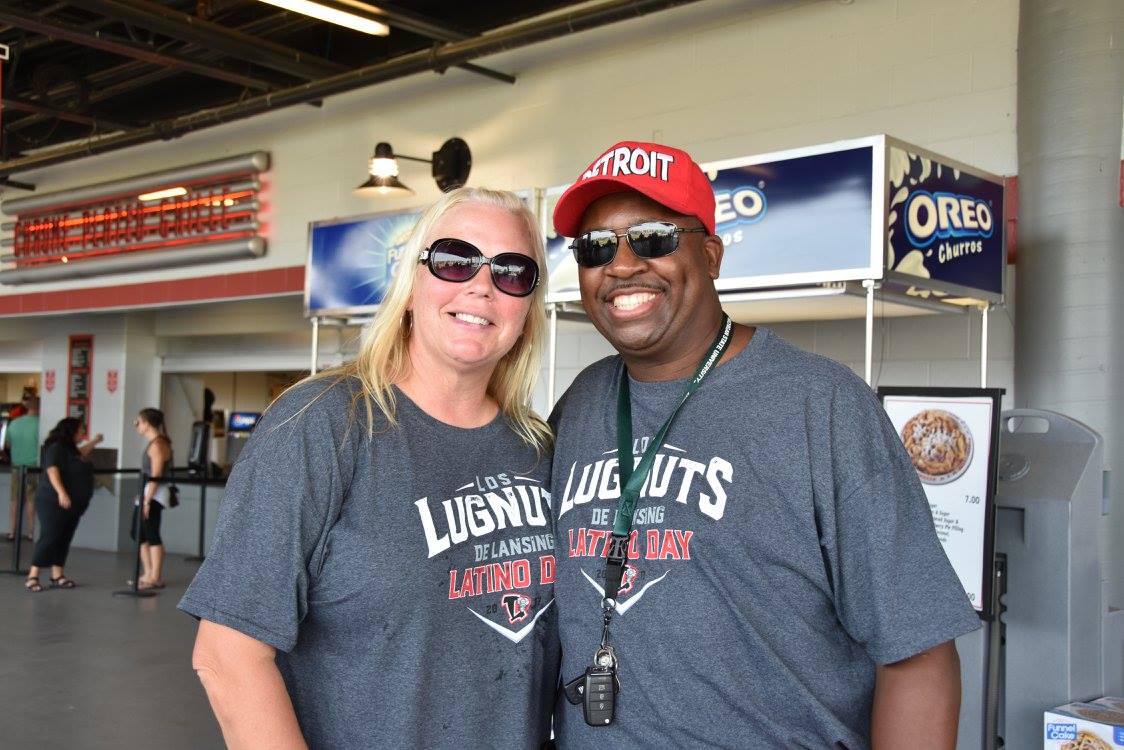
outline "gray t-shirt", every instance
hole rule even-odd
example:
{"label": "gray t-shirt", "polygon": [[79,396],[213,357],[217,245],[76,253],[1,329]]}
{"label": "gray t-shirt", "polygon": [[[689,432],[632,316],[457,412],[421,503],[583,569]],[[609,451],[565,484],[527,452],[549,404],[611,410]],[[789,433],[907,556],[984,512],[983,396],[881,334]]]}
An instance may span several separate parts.
{"label": "gray t-shirt", "polygon": [[548,738],[559,660],[553,599],[554,543],[550,522],[549,453],[540,457],[516,436],[503,416],[478,429],[462,429],[434,420],[397,390],[397,429],[377,420],[373,439],[368,438],[364,408],[350,421],[351,384],[307,383],[287,393],[266,412],[231,474],[210,553],[179,606],[186,612],[233,628],[272,646],[306,739],[312,748],[532,748]]}
{"label": "gray t-shirt", "polygon": [[[872,391],[843,366],[793,347],[760,327],[744,350],[711,373],[680,413],[655,460],[637,506],[628,567],[612,629],[622,687],[614,726],[588,728],[579,709],[559,702],[555,722],[560,747],[868,748],[875,665],[896,662],[979,627],[979,621],[938,542],[924,493],[900,441]],[[560,549],[556,587],[565,681],[580,675],[591,662],[600,637],[600,604],[605,552],[619,496],[615,415],[621,360],[611,356],[582,372],[551,416],[557,434],[552,481],[555,529]],[[630,382],[637,458],[681,398],[687,381],[646,383]]]}

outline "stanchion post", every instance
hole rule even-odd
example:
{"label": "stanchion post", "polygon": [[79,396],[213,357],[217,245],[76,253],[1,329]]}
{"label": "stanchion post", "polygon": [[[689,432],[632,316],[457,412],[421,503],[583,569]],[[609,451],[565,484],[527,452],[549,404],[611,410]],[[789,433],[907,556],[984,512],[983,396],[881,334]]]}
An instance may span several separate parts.
{"label": "stanchion post", "polygon": [[1005,626],[1002,615],[1005,608],[1003,601],[1007,588],[1007,559],[1005,554],[997,554],[994,560],[992,594],[992,618],[985,623],[986,636],[985,641],[985,677],[983,723],[983,741],[982,746],[984,750],[999,750],[1006,746],[1000,734],[1000,708],[1003,700],[1005,663]]}
{"label": "stanchion post", "polygon": [[198,550],[197,555],[188,557],[186,559],[193,562],[202,562],[205,558],[205,532],[206,506],[207,476],[209,472],[209,467],[204,469],[200,487],[200,505],[198,535]]}
{"label": "stanchion post", "polygon": [[140,503],[136,506],[135,519],[133,526],[134,536],[134,573],[132,581],[132,586],[128,589],[114,591],[113,596],[128,596],[136,598],[144,598],[156,596],[156,591],[138,589],[139,585],[141,565],[140,553],[141,537],[141,528],[143,520],[143,500],[148,479],[147,475],[142,471],[140,475]]}
{"label": "stanchion post", "polygon": [[12,469],[17,472],[18,482],[17,497],[13,499],[17,501],[17,512],[15,534],[13,542],[13,555],[12,566],[8,573],[15,575],[23,575],[29,571],[20,568],[23,534],[23,522],[26,503],[27,467],[21,465]]}

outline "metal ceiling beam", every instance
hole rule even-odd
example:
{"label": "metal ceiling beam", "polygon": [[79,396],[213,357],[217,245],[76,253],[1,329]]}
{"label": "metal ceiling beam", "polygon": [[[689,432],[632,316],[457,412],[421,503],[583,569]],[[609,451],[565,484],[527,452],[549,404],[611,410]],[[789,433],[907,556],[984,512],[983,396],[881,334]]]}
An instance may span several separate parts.
{"label": "metal ceiling beam", "polygon": [[[43,17],[66,7],[67,3],[65,2],[55,2],[57,3],[39,8],[35,12],[35,16]],[[15,28],[7,24],[3,29],[0,29],[0,33],[3,33]]]}
{"label": "metal ceiling beam", "polygon": [[349,70],[347,66],[264,39],[154,3],[141,0],[67,0],[71,5],[196,45],[304,80],[314,80]]}
{"label": "metal ceiling beam", "polygon": [[[26,40],[20,43],[21,51],[26,53],[54,43],[59,40],[42,36],[37,38]],[[113,19],[104,18],[85,23],[81,26],[88,31],[95,31],[110,26],[114,23]],[[67,6],[67,3],[60,3],[52,8],[52,12]],[[48,14],[39,11],[37,15],[43,16]]]}
{"label": "metal ceiling beam", "polygon": [[216,63],[202,64],[173,54],[157,52],[143,45],[109,38],[98,32],[90,32],[80,27],[57,21],[50,21],[7,8],[0,8],[0,22],[7,23],[29,31],[158,65],[168,66],[214,79],[261,91],[268,91],[271,87],[270,83],[260,78],[246,75],[226,69]]}
{"label": "metal ceiling beam", "polygon": [[338,0],[354,9],[361,9],[364,14],[401,30],[410,32],[433,40],[449,42],[462,40],[471,37],[468,33],[453,29],[423,15],[381,2],[376,5],[369,5],[365,3],[346,0]]}
{"label": "metal ceiling beam", "polygon": [[551,39],[672,8],[690,4],[698,0],[603,0],[572,11],[552,14],[466,40],[412,53],[346,73],[178,117],[169,121],[159,122],[132,132],[92,138],[54,149],[45,149],[35,154],[0,162],[0,177],[65,162],[75,158],[112,151],[161,139],[168,140],[190,132],[423,72],[464,63],[476,58],[515,49]]}
{"label": "metal ceiling beam", "polygon": [[4,109],[9,109],[47,116],[110,131],[117,130],[132,130],[136,127],[100,117],[92,116],[46,105],[38,102],[16,98],[9,95],[4,97],[0,102]]}
{"label": "metal ceiling beam", "polygon": [[[156,67],[142,61],[134,61],[90,74],[85,80],[93,88],[88,97],[89,103],[94,104],[169,78],[182,72],[174,68]],[[240,26],[238,30],[248,33],[279,34],[305,28],[316,22],[309,17],[297,14],[280,14],[257,19]],[[4,131],[15,132],[51,119],[48,115],[29,115],[5,124]],[[205,51],[198,45],[191,44],[180,46],[178,54],[193,54],[200,63],[221,58],[219,53]],[[47,92],[49,96],[63,95],[73,90],[73,84],[65,84]]]}
{"label": "metal ceiling beam", "polygon": [[[450,28],[424,16],[380,2],[378,6],[368,6],[364,3],[346,3],[357,7],[361,4],[365,13],[371,17],[395,28],[415,34],[435,41],[444,42],[462,41],[471,37],[470,34]],[[454,67],[513,85],[516,81],[515,76],[471,63],[462,63]]]}

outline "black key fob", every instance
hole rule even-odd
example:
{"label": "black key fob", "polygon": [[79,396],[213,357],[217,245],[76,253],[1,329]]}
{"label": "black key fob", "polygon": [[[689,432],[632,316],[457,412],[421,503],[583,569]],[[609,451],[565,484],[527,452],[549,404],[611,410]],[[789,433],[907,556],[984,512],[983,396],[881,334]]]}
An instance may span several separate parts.
{"label": "black key fob", "polygon": [[582,703],[584,718],[588,725],[596,727],[609,725],[613,722],[615,715],[615,700],[618,689],[615,666],[602,667],[598,666],[590,666],[586,671],[583,677],[583,699]]}

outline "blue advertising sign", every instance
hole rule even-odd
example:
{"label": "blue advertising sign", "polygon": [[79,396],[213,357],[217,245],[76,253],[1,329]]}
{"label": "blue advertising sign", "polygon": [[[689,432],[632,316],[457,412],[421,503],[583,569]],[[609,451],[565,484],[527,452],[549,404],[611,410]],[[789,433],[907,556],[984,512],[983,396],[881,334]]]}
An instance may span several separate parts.
{"label": "blue advertising sign", "polygon": [[996,301],[1002,297],[1005,265],[1003,182],[998,177],[979,172],[904,144],[890,144],[888,157],[889,211],[887,218],[888,241],[886,265],[889,278],[932,289],[978,296]]}
{"label": "blue advertising sign", "polygon": [[420,216],[420,212],[406,211],[313,223],[310,228],[310,247],[306,273],[306,315],[351,315],[374,311],[382,300],[406,241]]}
{"label": "blue advertising sign", "polygon": [[[715,284],[721,290],[744,290],[881,277],[882,229],[881,215],[884,202],[883,158],[885,151],[878,137],[702,165],[714,189],[716,232],[725,243],[721,277]],[[578,300],[577,268],[568,249],[569,239],[553,236],[548,230],[547,241],[551,301]],[[547,193],[547,222],[561,190],[556,188]]]}

